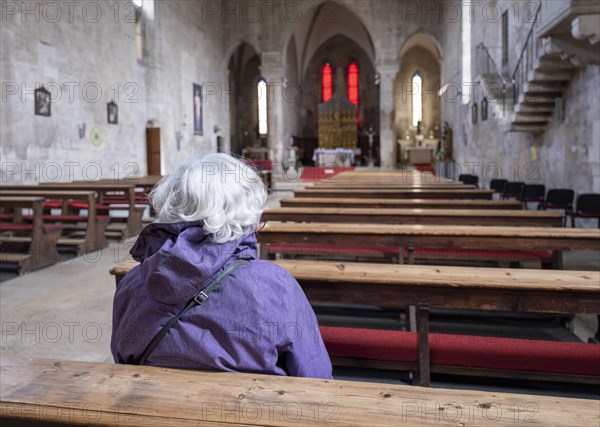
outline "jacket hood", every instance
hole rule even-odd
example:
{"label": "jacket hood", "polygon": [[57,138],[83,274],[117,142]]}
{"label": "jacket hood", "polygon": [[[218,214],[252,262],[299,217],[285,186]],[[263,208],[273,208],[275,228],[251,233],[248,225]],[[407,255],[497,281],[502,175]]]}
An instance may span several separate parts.
{"label": "jacket hood", "polygon": [[253,231],[238,240],[222,243],[214,243],[202,228],[202,221],[194,222],[168,223],[153,223],[144,228],[130,253],[135,260],[141,263],[140,270],[142,282],[147,286],[150,296],[158,301],[168,304],[185,303],[193,297],[229,262],[241,258],[257,259],[256,237]]}

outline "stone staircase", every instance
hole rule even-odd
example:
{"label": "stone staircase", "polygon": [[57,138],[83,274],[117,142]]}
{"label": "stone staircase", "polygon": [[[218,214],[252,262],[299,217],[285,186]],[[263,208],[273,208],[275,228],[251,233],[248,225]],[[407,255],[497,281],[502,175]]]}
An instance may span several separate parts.
{"label": "stone staircase", "polygon": [[[577,0],[570,0],[561,4],[556,3],[540,2],[530,31],[526,39],[519,59],[512,77],[514,107],[510,119],[510,131],[537,134],[544,132],[554,114],[561,121],[562,111],[555,111],[563,108],[563,94],[576,72],[588,64],[597,64],[600,60],[600,50],[596,44],[600,39],[598,32],[598,6],[588,5]],[[544,21],[539,22],[542,7],[546,8]]]}
{"label": "stone staircase", "polygon": [[563,93],[576,71],[576,67],[571,62],[561,59],[559,54],[553,52],[549,53],[544,52],[536,58],[524,81],[516,84],[520,85],[514,93],[518,94],[514,102],[513,112],[510,118],[510,131],[519,132],[529,132],[535,134],[544,132],[555,111],[557,103],[562,103]]}
{"label": "stone staircase", "polygon": [[[502,75],[483,43],[478,48],[479,80],[488,93],[492,91],[497,105],[502,105],[503,121],[506,131],[539,134],[544,132],[555,114],[560,119],[561,114],[557,114],[557,108],[562,110],[564,93],[576,72],[588,64],[598,64],[600,60],[600,32],[597,24],[600,20],[599,15],[580,15],[573,13],[564,15],[562,21],[554,27],[546,26],[544,33],[538,33],[538,20],[542,7],[540,3],[520,56],[512,76]],[[595,6],[590,13],[596,13],[599,6]],[[583,11],[580,7],[576,12],[580,13]]]}

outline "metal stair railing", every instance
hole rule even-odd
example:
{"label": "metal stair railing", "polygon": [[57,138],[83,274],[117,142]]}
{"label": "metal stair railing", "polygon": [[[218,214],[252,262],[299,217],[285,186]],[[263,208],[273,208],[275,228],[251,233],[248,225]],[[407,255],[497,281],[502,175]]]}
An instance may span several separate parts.
{"label": "metal stair railing", "polygon": [[493,74],[501,83],[502,99],[502,111],[504,116],[505,110],[506,96],[506,90],[508,85],[506,80],[499,70],[496,63],[490,54],[488,48],[483,43],[479,43],[476,48],[476,70],[478,75],[488,74],[487,75]]}
{"label": "metal stair railing", "polygon": [[512,80],[514,95],[513,103],[516,103],[522,91],[521,89],[526,82],[528,77],[528,73],[532,70],[540,50],[541,40],[535,37],[535,33],[541,9],[541,1],[534,16],[531,28],[529,32],[512,76]]}

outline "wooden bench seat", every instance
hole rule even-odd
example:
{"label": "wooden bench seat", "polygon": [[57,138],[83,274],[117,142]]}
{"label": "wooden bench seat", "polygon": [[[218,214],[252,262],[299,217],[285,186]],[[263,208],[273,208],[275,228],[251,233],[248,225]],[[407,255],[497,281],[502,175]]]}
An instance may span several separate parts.
{"label": "wooden bench seat", "polygon": [[0,372],[0,418],[4,427],[31,425],[116,425],[121,427],[146,426],[170,427],[200,425],[209,427],[261,425],[273,427],[282,426],[353,426],[394,427],[401,425],[452,425],[477,426],[489,424],[507,426],[526,422],[538,425],[595,427],[599,424],[598,402],[594,400],[470,390],[431,388],[379,383],[314,379],[227,372],[209,372],[129,365],[103,364],[90,362],[2,357]]}
{"label": "wooden bench seat", "polygon": [[376,199],[344,198],[300,197],[302,198],[285,198],[280,201],[282,207],[301,207],[334,208],[367,208],[390,209],[411,209],[415,208],[424,209],[469,209],[518,210],[522,210],[522,203],[515,200],[479,200],[457,199]]}
{"label": "wooden bench seat", "polygon": [[0,242],[0,265],[2,265],[9,270],[11,266],[18,274],[29,271],[33,269],[31,266],[33,262],[33,255],[29,253],[4,252],[2,248]]}
{"label": "wooden bench seat", "polygon": [[51,264],[59,260],[57,245],[62,232],[62,226],[57,224],[44,224],[43,215],[43,206],[44,198],[35,196],[12,196],[0,195],[0,207],[12,210],[15,217],[22,218],[22,209],[30,209],[33,213],[32,224],[12,223],[0,223],[0,265],[13,269],[20,274]]}
{"label": "wooden bench seat", "polygon": [[[581,343],[445,334],[431,333],[429,337],[429,371],[461,375],[479,375],[500,377],[600,384],[600,345]],[[344,366],[356,366],[417,371],[417,333],[413,332],[321,326],[321,333],[328,352],[334,363]]]}

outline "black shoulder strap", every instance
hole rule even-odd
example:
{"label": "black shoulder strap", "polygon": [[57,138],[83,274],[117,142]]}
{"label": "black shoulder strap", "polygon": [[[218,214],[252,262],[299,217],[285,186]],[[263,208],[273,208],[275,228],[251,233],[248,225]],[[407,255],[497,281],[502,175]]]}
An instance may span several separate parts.
{"label": "black shoulder strap", "polygon": [[224,278],[246,263],[250,262],[251,259],[243,258],[238,260],[237,260],[221,272],[214,278],[193,298],[189,301],[184,309],[177,315],[172,318],[158,333],[147,346],[140,360],[139,364],[144,365],[148,357],[168,332],[171,327],[189,310],[198,305],[202,305],[207,300],[209,295],[221,282]]}

